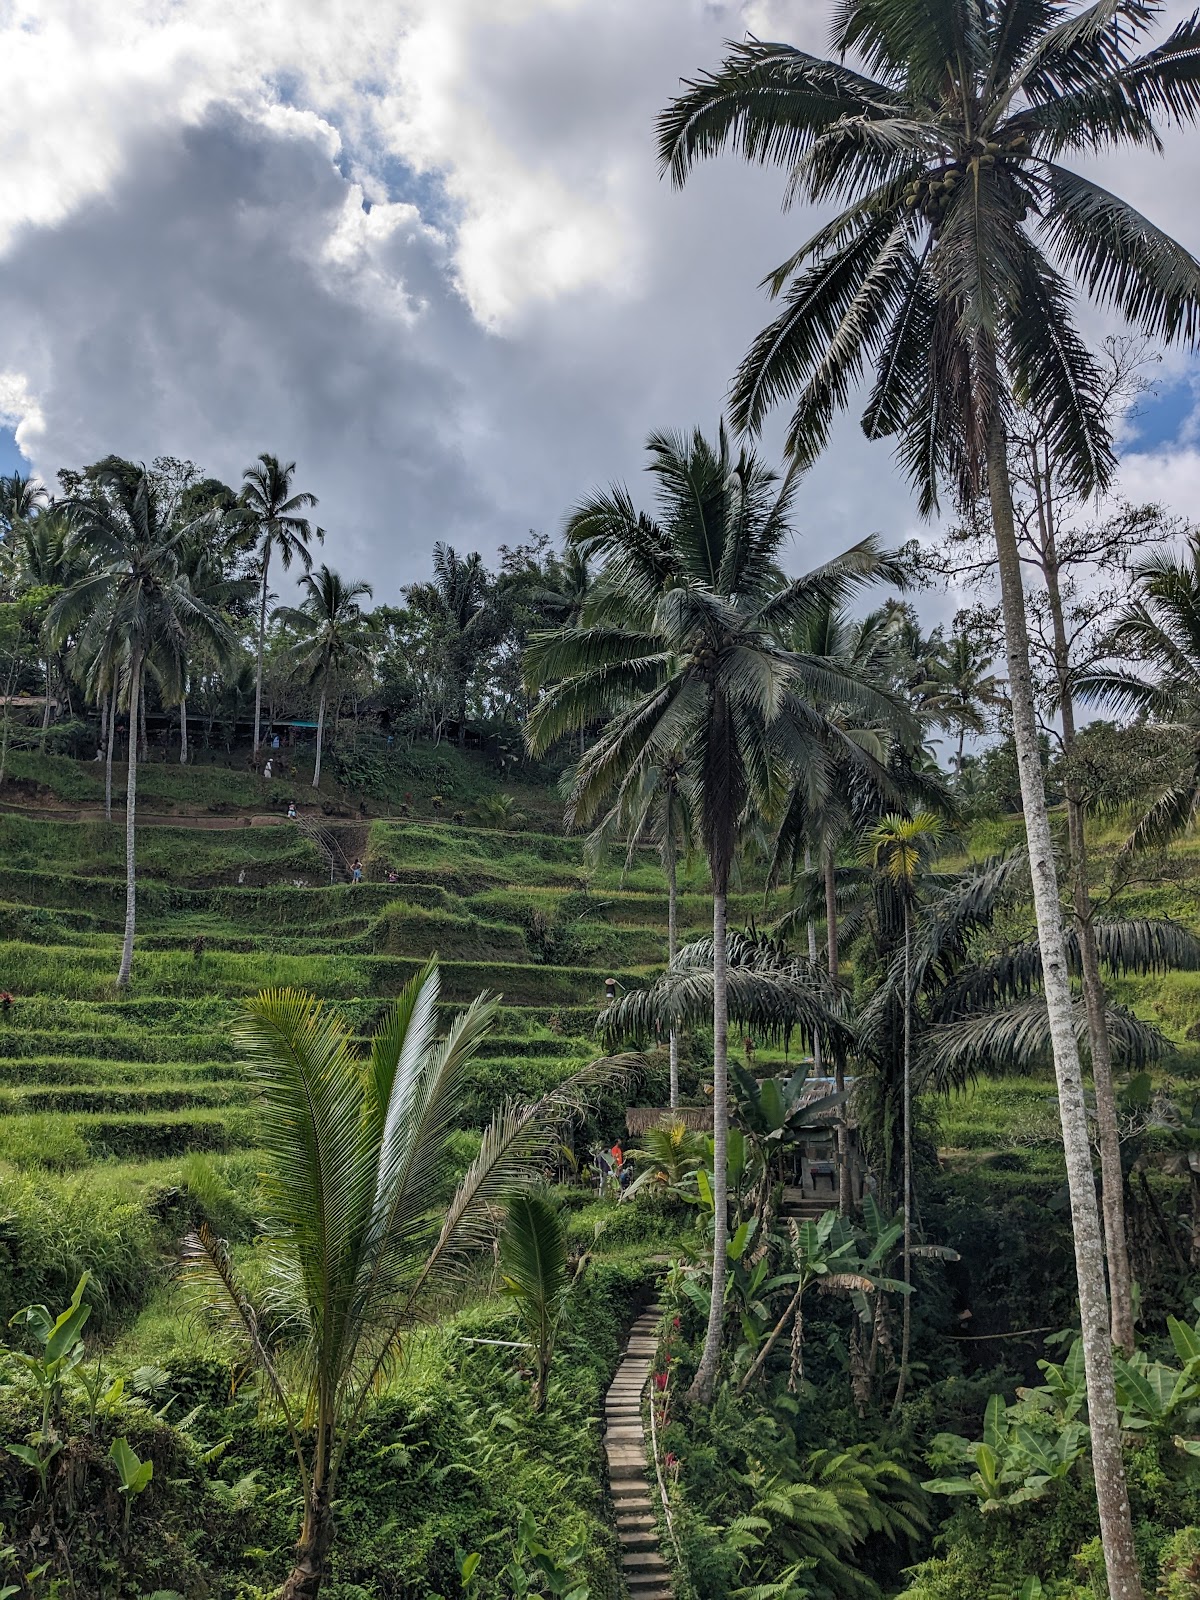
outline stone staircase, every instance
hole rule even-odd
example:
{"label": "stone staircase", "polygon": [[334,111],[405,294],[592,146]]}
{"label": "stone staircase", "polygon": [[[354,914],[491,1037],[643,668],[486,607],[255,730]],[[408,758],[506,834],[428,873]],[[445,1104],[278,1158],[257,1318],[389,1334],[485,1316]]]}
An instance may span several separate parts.
{"label": "stone staircase", "polygon": [[660,1550],[651,1491],[652,1476],[648,1469],[642,1418],[642,1398],[651,1373],[657,1343],[656,1330],[662,1308],[654,1304],[642,1312],[631,1329],[623,1357],[605,1401],[605,1444],[610,1488],[622,1554],[622,1573],[631,1600],[673,1600],[670,1569]]}

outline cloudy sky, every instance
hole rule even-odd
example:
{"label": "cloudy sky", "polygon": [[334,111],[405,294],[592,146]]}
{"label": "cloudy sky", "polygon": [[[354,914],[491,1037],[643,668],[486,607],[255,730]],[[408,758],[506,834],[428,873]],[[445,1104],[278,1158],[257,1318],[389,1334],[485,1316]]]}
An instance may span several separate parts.
{"label": "cloudy sky", "polygon": [[[233,482],[260,449],[298,460],[300,483],[319,494],[331,561],[387,598],[424,569],[435,539],[490,553],[536,528],[557,535],[566,508],[589,488],[619,476],[636,481],[648,429],[715,424],[735,361],[767,313],[756,283],[807,233],[806,219],[779,213],[779,175],[713,162],[680,194],[656,175],[652,119],[685,75],[719,60],[723,40],[750,31],[819,48],[825,39],[827,0],[0,0],[0,470],[54,471],[114,451],[134,459],[183,455]],[[867,446],[848,421],[804,488],[796,569],[873,529],[899,541],[919,526],[883,445]],[[1200,412],[1193,364],[1178,355],[1163,365],[1161,390],[1124,446],[1127,492],[1200,513]],[[1172,141],[1166,160],[1122,155],[1106,176],[1200,252],[1200,138]]]}

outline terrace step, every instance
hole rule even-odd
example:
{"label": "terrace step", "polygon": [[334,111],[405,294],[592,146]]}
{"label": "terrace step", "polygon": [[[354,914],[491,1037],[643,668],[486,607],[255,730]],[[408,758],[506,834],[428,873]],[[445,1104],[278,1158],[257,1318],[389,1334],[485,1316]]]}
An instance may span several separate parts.
{"label": "terrace step", "polygon": [[642,1419],[642,1405],[657,1349],[657,1329],[661,1309],[653,1305],[638,1316],[627,1337],[624,1354],[605,1399],[605,1446],[617,1534],[621,1549],[621,1566],[630,1600],[673,1600],[670,1570],[660,1551],[646,1458],[646,1443]]}

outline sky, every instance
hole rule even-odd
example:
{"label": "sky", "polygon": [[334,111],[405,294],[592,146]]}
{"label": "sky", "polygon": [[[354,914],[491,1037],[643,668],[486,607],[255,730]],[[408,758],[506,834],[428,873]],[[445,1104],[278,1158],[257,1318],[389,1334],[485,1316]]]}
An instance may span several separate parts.
{"label": "sky", "polygon": [[[0,469],[54,473],[113,452],[138,460],[176,454],[233,483],[262,449],[297,462],[297,484],[317,494],[329,562],[388,601],[425,570],[435,540],[490,555],[538,530],[557,537],[572,503],[615,478],[642,494],[643,441],[651,428],[715,428],[735,363],[769,312],[758,282],[810,232],[810,218],[780,211],[781,176],[726,160],[704,164],[682,192],[657,175],[652,121],[686,75],[719,63],[723,41],[750,32],[824,50],[830,0],[0,0]],[[873,531],[898,544],[922,528],[884,444],[868,445],[850,416],[801,488],[791,568],[798,571]],[[1139,417],[1122,432],[1122,490],[1187,515],[1200,508],[1200,365],[1171,352]],[[1200,138],[1172,136],[1164,158],[1124,153],[1100,165],[1101,176],[1200,253],[1200,208],[1177,203],[1200,189]],[[777,450],[783,427],[771,424],[763,448]],[[1110,325],[1089,315],[1087,333],[1099,338]]]}

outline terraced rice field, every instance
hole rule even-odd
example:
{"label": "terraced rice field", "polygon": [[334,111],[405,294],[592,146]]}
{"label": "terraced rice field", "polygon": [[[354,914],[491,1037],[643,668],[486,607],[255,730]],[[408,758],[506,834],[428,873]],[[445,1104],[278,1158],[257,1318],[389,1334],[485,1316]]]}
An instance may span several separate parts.
{"label": "terraced rice field", "polygon": [[[478,1129],[505,1098],[539,1093],[598,1052],[593,1032],[607,976],[636,985],[665,961],[665,891],[656,859],[649,853],[622,876],[621,863],[589,867],[580,840],[426,824],[338,825],[339,842],[347,857],[362,856],[367,882],[330,884],[327,860],[294,826],[261,823],[209,831],[181,826],[148,826],[139,833],[139,920],[133,984],[123,996],[114,989],[124,911],[123,830],[119,823],[42,820],[9,814],[0,817],[0,984],[16,998],[0,1025],[0,1248],[9,1258],[4,1297],[13,1303],[69,1290],[81,1265],[93,1265],[113,1307],[153,1292],[145,1269],[170,1253],[185,1211],[220,1209],[221,1195],[246,1194],[256,1163],[253,1094],[237,1058],[230,1029],[240,1000],[264,987],[296,984],[337,1005],[361,1037],[422,960],[439,954],[447,1006],[468,1002],[484,988],[503,996],[497,1030],[474,1065],[462,1138],[464,1165]],[[701,932],[710,907],[699,876],[687,880],[681,906],[681,929]],[[666,1087],[651,1081],[642,1090],[653,1101]],[[750,915],[754,895],[733,914]]]}

